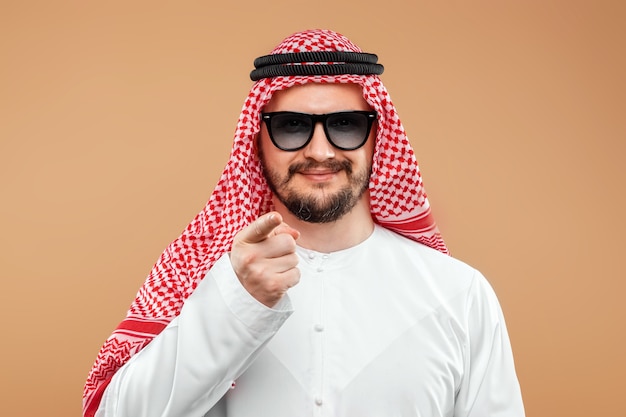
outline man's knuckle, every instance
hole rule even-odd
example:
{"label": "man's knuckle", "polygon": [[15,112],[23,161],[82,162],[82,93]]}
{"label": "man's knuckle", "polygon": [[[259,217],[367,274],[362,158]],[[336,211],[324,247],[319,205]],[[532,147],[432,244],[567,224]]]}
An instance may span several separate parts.
{"label": "man's knuckle", "polygon": [[268,295],[272,295],[276,293],[276,286],[274,282],[270,280],[264,280],[263,283],[263,288],[264,292]]}

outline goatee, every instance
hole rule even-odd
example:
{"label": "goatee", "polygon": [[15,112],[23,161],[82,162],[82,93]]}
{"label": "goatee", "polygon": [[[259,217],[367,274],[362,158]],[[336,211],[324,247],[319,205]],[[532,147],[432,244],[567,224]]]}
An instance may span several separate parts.
{"label": "goatee", "polygon": [[[370,174],[370,166],[362,172],[354,173],[350,161],[329,160],[322,163],[310,160],[304,162],[293,164],[289,167],[287,175],[284,177],[263,164],[263,170],[268,186],[281,203],[293,214],[299,219],[311,223],[330,223],[338,220],[352,210],[368,187]],[[324,193],[321,197],[313,193],[304,194],[295,189],[289,187],[289,183],[296,173],[314,169],[323,169],[338,172],[344,171],[348,179],[348,184],[333,194]],[[320,184],[318,189],[323,190],[325,184]]]}

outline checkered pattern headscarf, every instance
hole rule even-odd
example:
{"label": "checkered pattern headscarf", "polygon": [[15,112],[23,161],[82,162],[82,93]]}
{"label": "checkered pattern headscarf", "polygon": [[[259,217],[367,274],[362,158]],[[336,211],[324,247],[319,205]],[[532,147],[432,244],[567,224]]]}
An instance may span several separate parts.
{"label": "checkered pattern headscarf", "polygon": [[[207,204],[177,239],[172,242],[159,258],[131,306],[126,317],[102,346],[84,387],[83,410],[85,416],[93,416],[98,407],[102,394],[115,372],[135,354],[147,345],[180,311],[185,299],[191,294],[210,268],[225,252],[229,251],[235,234],[262,214],[272,210],[271,193],[263,177],[260,165],[253,153],[254,141],[260,129],[260,112],[276,91],[311,82],[326,83],[354,83],[362,86],[364,98],[378,113],[377,137],[369,186],[372,216],[377,223],[400,234],[446,253],[447,249],[432,218],[415,156],[387,91],[377,75],[282,76],[261,79],[254,84],[244,104],[237,126],[230,158]],[[297,33],[287,38],[273,50],[272,54],[314,51],[342,51],[363,52],[343,35],[327,30],[312,30]]]}

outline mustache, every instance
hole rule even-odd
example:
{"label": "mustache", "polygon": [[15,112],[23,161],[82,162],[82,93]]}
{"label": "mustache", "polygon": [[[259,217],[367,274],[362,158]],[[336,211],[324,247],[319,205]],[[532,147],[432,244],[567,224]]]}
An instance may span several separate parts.
{"label": "mustache", "polygon": [[291,176],[300,171],[312,170],[317,169],[323,169],[335,171],[339,171],[344,170],[351,174],[352,170],[352,164],[346,160],[342,161],[334,160],[330,160],[322,162],[319,162],[311,160],[295,163],[289,166],[288,170],[288,174]]}
{"label": "mustache", "polygon": [[292,177],[297,173],[301,171],[316,169],[325,169],[340,172],[338,171],[345,170],[349,177],[352,173],[352,165],[349,161],[345,160],[344,161],[330,160],[322,162],[319,162],[311,160],[295,163],[289,166],[287,175],[283,183],[289,182]]}

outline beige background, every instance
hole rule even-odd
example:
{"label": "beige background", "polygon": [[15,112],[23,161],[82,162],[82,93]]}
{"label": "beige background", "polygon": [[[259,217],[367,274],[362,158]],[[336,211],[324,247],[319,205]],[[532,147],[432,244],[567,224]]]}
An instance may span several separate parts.
{"label": "beige background", "polygon": [[625,8],[622,1],[482,1],[370,0],[298,2],[290,1],[111,1],[4,1],[0,1],[0,249],[2,340],[0,347],[0,414],[10,416],[79,416],[83,382],[101,344],[119,322],[158,255],[204,205],[228,157],[236,120],[249,87],[252,62],[293,31],[317,27],[335,29],[377,55],[387,69],[383,77],[416,149],[435,214],[453,254],[482,270],[496,288],[507,318],[529,417],[623,415],[625,316],[623,261],[626,207],[623,160],[626,155],[626,49]]}

